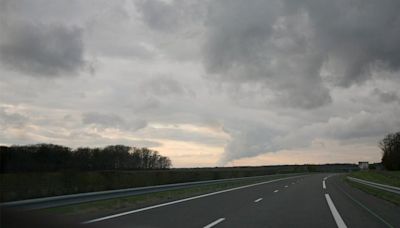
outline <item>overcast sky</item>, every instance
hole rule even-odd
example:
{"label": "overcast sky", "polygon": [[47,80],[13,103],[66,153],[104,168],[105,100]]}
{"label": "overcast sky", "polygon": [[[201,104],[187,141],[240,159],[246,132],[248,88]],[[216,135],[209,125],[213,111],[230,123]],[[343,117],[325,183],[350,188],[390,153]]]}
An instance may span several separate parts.
{"label": "overcast sky", "polygon": [[152,148],[171,158],[175,167],[289,164],[380,161],[381,154],[377,144],[386,134],[400,130],[400,1],[396,0],[261,0],[160,1],[102,0],[0,0],[0,144],[56,143],[73,147],[118,144]]}

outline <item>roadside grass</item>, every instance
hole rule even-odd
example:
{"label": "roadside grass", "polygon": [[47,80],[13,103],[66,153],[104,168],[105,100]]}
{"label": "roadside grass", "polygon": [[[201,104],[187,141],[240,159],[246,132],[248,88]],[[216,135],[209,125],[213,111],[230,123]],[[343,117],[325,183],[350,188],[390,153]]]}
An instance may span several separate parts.
{"label": "roadside grass", "polygon": [[[374,182],[393,186],[400,187],[400,171],[378,171],[370,170],[368,171],[360,171],[349,174],[348,176]],[[365,192],[375,196],[393,203],[400,206],[400,195],[379,189],[374,188],[363,184],[351,181],[346,178],[347,183],[351,186],[359,189]]]}
{"label": "roadside grass", "polygon": [[204,168],[157,170],[130,170],[108,171],[70,171],[48,172],[4,173],[0,173],[0,202],[3,202],[28,199],[80,193],[139,187],[197,181],[211,180],[257,176],[276,174],[281,174],[307,172],[307,166],[296,166],[248,167]]}
{"label": "roadside grass", "polygon": [[284,174],[280,175],[274,175],[248,180],[233,181],[222,183],[209,184],[201,186],[159,192],[112,199],[91,202],[66,206],[44,209],[40,210],[45,213],[69,216],[73,216],[75,218],[90,218],[90,217],[106,215],[112,212],[116,213],[128,210],[132,210],[166,202],[209,193],[213,192],[260,182],[282,178],[292,176],[296,176],[300,174]]}
{"label": "roadside grass", "polygon": [[353,177],[382,184],[391,185],[391,186],[400,187],[400,171],[378,171],[370,170],[368,171],[360,171],[351,173],[349,176]]}
{"label": "roadside grass", "polygon": [[350,182],[347,178],[346,180],[348,184],[349,183],[350,186],[357,188],[365,192],[375,196],[382,199],[386,200],[400,206],[400,195],[382,190],[378,189],[365,185],[351,181]]}

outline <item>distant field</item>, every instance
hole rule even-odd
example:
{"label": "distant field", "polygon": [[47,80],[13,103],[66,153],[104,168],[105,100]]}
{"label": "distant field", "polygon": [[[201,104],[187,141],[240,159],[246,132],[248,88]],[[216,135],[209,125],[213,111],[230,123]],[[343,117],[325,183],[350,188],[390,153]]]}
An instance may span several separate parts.
{"label": "distant field", "polygon": [[221,168],[197,169],[182,169],[160,170],[124,171],[102,171],[80,172],[55,172],[33,173],[0,173],[1,183],[0,195],[2,202],[42,197],[88,192],[155,185],[218,179],[243,177],[264,175],[282,173],[306,172],[308,170],[303,166],[281,166],[277,167]]}

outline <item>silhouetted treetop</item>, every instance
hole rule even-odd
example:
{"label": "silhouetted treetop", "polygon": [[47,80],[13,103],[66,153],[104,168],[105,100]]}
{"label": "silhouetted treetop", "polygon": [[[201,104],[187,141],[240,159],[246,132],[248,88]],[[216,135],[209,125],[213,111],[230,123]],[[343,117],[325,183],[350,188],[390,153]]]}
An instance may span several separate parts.
{"label": "silhouetted treetop", "polygon": [[167,169],[172,166],[171,161],[168,157],[162,156],[156,151],[145,148],[139,148],[120,145],[112,145],[101,148],[94,148],[84,147],[73,149],[63,146],[51,144],[38,144],[34,145],[24,145],[0,146],[0,152],[1,172],[42,171],[77,170],[119,170],[142,169]]}

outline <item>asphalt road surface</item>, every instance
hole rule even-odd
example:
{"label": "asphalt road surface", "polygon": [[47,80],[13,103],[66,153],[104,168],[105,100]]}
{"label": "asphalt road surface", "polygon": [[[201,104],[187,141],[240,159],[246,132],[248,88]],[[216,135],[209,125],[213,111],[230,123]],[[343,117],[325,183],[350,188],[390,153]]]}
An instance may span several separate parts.
{"label": "asphalt road surface", "polygon": [[400,207],[365,193],[348,185],[343,179],[341,175],[323,174],[315,174],[251,186],[234,190],[194,198],[162,205],[157,205],[141,210],[129,211],[121,214],[112,214],[107,217],[94,218],[88,221],[91,225],[97,225],[103,227],[195,227],[230,227],[322,227],[326,228],[333,227],[400,227]]}

